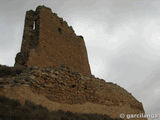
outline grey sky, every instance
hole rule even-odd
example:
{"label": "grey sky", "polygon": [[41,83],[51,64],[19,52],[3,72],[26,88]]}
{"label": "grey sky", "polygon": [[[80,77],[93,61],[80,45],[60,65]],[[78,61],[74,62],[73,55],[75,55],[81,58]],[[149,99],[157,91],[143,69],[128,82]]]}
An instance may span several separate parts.
{"label": "grey sky", "polygon": [[[79,0],[47,0],[43,3],[52,9],[52,11],[58,13],[59,16],[64,18],[70,25],[72,25],[76,33],[84,36],[88,52],[90,65],[91,65],[92,73],[96,76],[104,79],[107,81],[111,81],[116,83],[123,87],[133,94],[139,101],[143,102],[143,104],[147,113],[160,113],[160,108],[159,104],[160,96],[160,37],[160,0]],[[16,54],[20,49],[22,38],[23,29],[24,23],[25,11],[31,9],[35,9],[37,5],[43,4],[42,0],[0,0],[0,64],[14,65],[14,58]]]}

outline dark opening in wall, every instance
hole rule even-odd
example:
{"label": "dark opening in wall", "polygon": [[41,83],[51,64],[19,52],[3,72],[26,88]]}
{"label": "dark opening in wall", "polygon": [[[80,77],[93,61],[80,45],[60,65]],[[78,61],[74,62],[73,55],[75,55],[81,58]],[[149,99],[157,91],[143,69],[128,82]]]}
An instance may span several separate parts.
{"label": "dark opening in wall", "polygon": [[77,86],[75,85],[70,86],[73,88],[74,88]]}
{"label": "dark opening in wall", "polygon": [[87,86],[85,86],[84,89],[87,90]]}
{"label": "dark opening in wall", "polygon": [[62,33],[62,29],[60,28],[58,28],[58,31],[61,35]]}

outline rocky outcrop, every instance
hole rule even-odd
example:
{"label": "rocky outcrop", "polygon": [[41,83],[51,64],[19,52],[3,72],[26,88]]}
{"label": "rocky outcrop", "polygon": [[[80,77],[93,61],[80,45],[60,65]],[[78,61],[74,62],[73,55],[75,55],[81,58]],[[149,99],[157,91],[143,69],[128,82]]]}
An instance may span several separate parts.
{"label": "rocky outcrop", "polygon": [[19,74],[23,72],[24,69],[25,71],[25,67],[21,66],[17,67],[10,67],[3,65],[4,66],[0,65],[0,77],[9,76],[13,76]]}
{"label": "rocky outcrop", "polygon": [[112,83],[108,83],[101,79],[96,78],[93,76],[89,76],[79,73],[71,71],[67,66],[62,65],[59,67],[30,67],[25,69],[22,73],[15,75],[0,78],[0,95],[4,95],[9,98],[18,99],[23,105],[26,101],[30,101],[35,104],[39,104],[47,108],[51,111],[55,111],[59,110],[68,111],[75,113],[100,114],[105,114],[113,118],[119,118],[120,113],[144,113],[142,103],[138,102],[133,96],[124,89],[117,85]]}

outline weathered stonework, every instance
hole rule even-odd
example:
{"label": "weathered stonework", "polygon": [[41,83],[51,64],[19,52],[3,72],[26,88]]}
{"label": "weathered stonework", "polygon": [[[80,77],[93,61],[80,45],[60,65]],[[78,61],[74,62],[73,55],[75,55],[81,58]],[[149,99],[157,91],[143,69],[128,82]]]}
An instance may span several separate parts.
{"label": "weathered stonework", "polygon": [[63,64],[67,66],[72,70],[76,72],[78,72],[89,75],[91,74],[87,53],[84,41],[82,36],[76,36],[72,27],[69,27],[67,23],[61,18],[60,18],[54,13],[52,13],[51,9],[47,8],[43,6],[38,6],[35,12],[31,10],[26,13],[24,32],[21,50],[21,52],[17,54],[15,66],[21,65],[24,66],[39,66],[43,67],[52,66],[58,66],[61,64]]}
{"label": "weathered stonework", "polygon": [[[75,113],[100,114],[104,114],[109,116],[114,119],[119,117],[121,113],[128,114],[137,114],[144,113],[143,105],[139,102],[129,93],[124,89],[117,85],[112,83],[108,83],[101,79],[96,78],[93,76],[89,76],[79,73],[71,71],[71,70],[63,65],[59,67],[48,67],[44,68],[36,67],[29,67],[19,74],[19,73],[9,76],[4,75],[5,77],[0,77],[0,96],[7,96],[5,97],[19,100],[23,105],[26,101],[30,101],[36,104],[39,104],[45,107],[51,111],[55,111],[59,110],[68,111]],[[139,119],[131,119],[134,120],[147,120],[146,119]]]}

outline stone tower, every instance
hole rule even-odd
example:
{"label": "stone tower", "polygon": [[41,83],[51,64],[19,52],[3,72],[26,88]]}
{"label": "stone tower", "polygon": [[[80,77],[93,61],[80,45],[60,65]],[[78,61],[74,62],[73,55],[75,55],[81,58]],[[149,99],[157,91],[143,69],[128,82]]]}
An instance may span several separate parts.
{"label": "stone tower", "polygon": [[17,54],[15,62],[15,66],[21,65],[26,67],[33,66],[45,67],[54,66],[58,66],[62,64],[63,64],[69,67],[72,71],[77,72],[78,72],[89,75],[91,74],[87,53],[84,41],[82,36],[76,36],[73,29],[71,29],[73,28],[68,26],[67,22],[63,21],[63,19],[58,17],[55,13],[52,13],[51,9],[43,6],[38,6],[40,7],[37,7],[36,11],[27,11],[25,21],[24,32],[22,44],[20,53]]}

